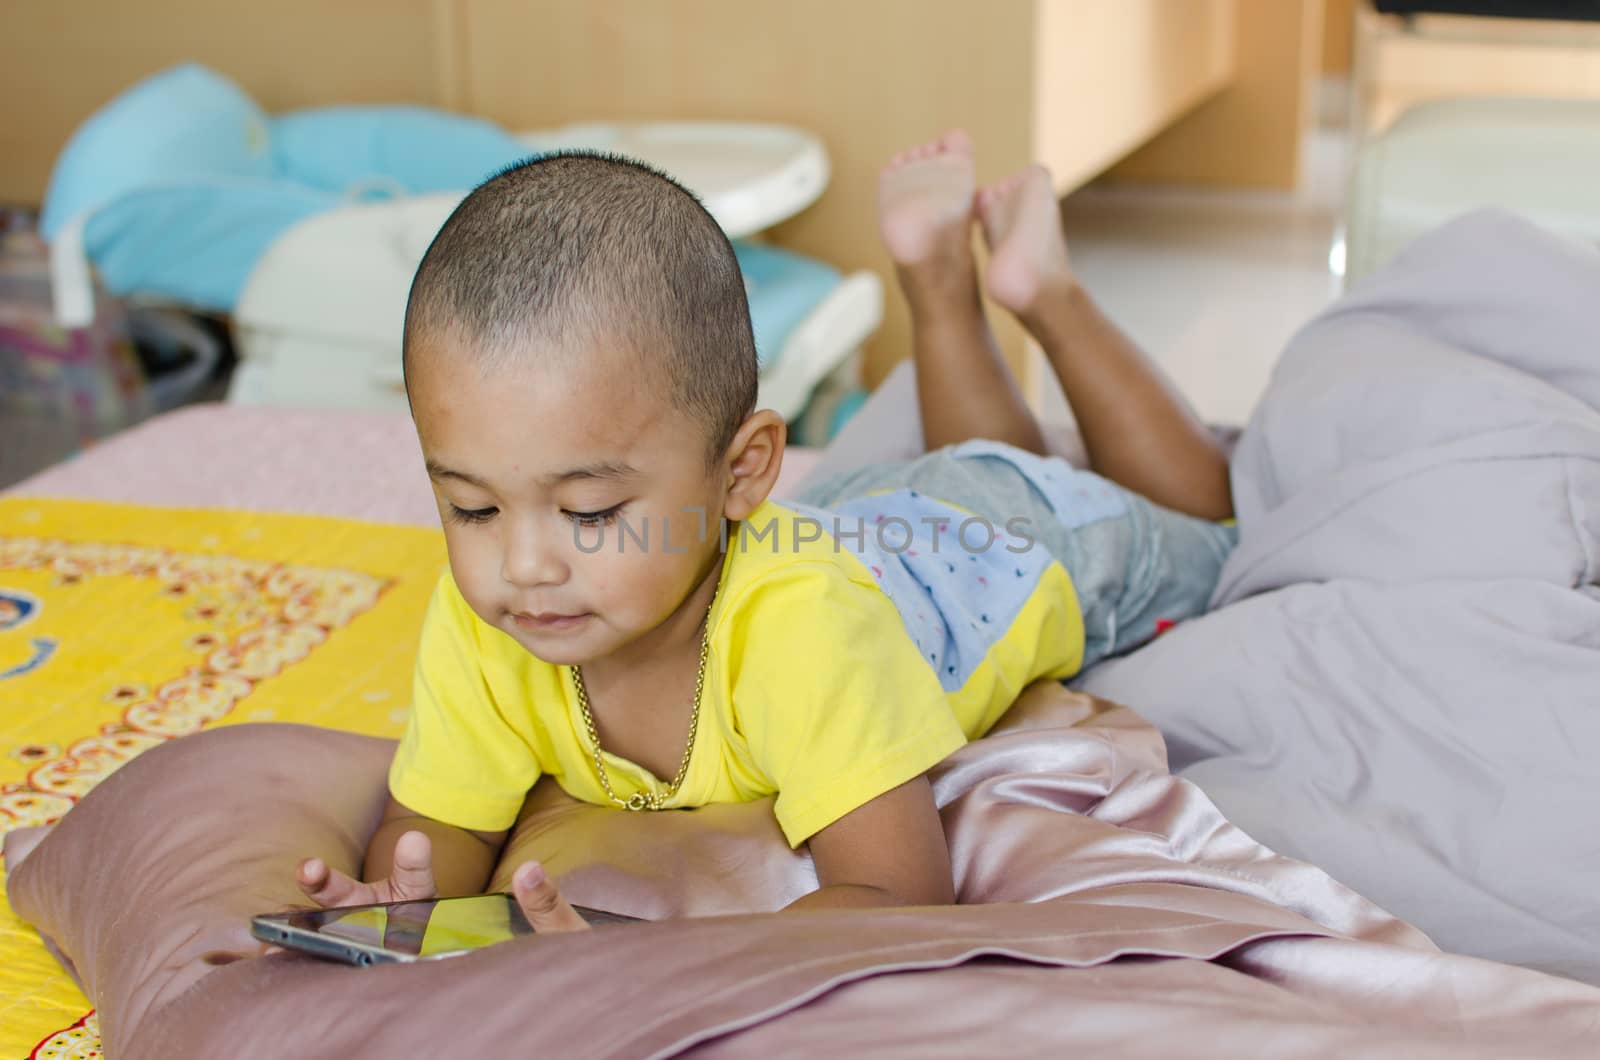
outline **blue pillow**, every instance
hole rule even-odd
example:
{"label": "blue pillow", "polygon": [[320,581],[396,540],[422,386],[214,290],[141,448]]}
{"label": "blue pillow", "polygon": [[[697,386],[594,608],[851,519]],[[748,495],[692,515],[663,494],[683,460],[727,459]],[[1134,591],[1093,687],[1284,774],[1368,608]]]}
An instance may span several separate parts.
{"label": "blue pillow", "polygon": [[92,214],[84,230],[84,247],[111,293],[118,295],[155,295],[194,307],[221,312],[231,311],[245,282],[258,259],[277,237],[298,221],[339,206],[337,195],[278,180],[216,179],[148,188],[129,193]]}
{"label": "blue pillow", "polygon": [[339,194],[384,191],[415,194],[472,189],[500,169],[530,155],[530,149],[491,122],[416,106],[347,106],[314,109],[284,115],[273,121],[273,141],[279,171],[288,179]]}
{"label": "blue pillow", "polygon": [[43,234],[52,239],[67,221],[133,190],[176,181],[208,178],[271,178],[276,168],[269,142],[268,116],[233,82],[202,66],[187,63],[151,77],[123,93],[80,126],[57,161],[50,182],[41,219]]}

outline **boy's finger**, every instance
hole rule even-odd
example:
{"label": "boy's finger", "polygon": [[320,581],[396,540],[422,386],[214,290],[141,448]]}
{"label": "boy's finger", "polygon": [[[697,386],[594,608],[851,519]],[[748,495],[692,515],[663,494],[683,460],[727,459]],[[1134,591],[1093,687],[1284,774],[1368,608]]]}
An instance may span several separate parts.
{"label": "boy's finger", "polygon": [[304,894],[319,906],[325,907],[366,904],[372,901],[368,887],[343,873],[333,869],[320,859],[312,858],[302,862],[296,874],[297,883]]}
{"label": "boy's finger", "polygon": [[437,896],[437,888],[431,866],[431,841],[423,832],[409,831],[402,834],[396,841],[390,878],[391,901],[406,901],[430,899]]}
{"label": "boy's finger", "polygon": [[300,889],[309,896],[326,886],[330,873],[327,864],[318,858],[308,858],[299,863],[296,870],[296,882]]}
{"label": "boy's finger", "polygon": [[527,862],[520,866],[513,875],[513,893],[521,909],[536,933],[543,934],[590,930],[590,926],[560,894],[553,881],[549,879],[542,866],[535,862]]}

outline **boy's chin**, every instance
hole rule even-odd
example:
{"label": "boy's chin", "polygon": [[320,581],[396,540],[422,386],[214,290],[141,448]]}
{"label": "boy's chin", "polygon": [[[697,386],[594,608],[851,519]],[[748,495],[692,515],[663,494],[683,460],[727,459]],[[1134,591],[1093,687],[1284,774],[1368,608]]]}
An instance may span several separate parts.
{"label": "boy's chin", "polygon": [[516,642],[532,655],[545,663],[556,666],[573,666],[582,665],[606,654],[608,645],[591,632],[574,635],[556,635],[532,633],[517,629],[506,630]]}

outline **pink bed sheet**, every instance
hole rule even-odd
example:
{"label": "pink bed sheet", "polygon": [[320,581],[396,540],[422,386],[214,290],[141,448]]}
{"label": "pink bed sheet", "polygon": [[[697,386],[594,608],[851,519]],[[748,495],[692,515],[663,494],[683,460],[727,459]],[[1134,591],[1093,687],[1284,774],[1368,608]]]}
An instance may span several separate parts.
{"label": "pink bed sheet", "polygon": [[[199,405],[160,416],[14,486],[8,493],[181,507],[207,507],[314,514],[416,525],[435,525],[439,518],[423,467],[419,446],[409,416],[393,412]],[[818,451],[795,447],[788,449],[775,495],[784,497],[817,462]]]}

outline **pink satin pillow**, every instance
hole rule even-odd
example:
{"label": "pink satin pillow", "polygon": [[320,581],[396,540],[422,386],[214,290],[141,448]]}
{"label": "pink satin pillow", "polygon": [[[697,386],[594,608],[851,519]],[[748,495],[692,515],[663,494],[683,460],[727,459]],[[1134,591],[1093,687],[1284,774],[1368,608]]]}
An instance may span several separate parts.
{"label": "pink satin pillow", "polygon": [[356,870],[384,804],[392,741],[297,725],[241,725],[214,729],[153,748],[102,782],[40,840],[36,832],[6,837],[7,894],[18,915],[39,930],[97,1006],[107,1055],[118,1055],[146,1016],[222,965],[261,949],[247,929],[250,915],[303,902],[292,877],[298,860],[313,853],[346,871]]}

